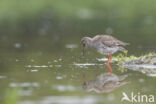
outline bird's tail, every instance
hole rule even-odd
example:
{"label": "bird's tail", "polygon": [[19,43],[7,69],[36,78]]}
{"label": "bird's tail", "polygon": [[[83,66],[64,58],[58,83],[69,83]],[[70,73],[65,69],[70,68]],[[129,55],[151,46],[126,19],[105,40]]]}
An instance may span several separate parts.
{"label": "bird's tail", "polygon": [[130,45],[130,43],[123,42],[125,43],[125,47],[127,45]]}
{"label": "bird's tail", "polygon": [[124,52],[128,51],[124,48],[122,47],[121,47],[119,47],[119,51]]}

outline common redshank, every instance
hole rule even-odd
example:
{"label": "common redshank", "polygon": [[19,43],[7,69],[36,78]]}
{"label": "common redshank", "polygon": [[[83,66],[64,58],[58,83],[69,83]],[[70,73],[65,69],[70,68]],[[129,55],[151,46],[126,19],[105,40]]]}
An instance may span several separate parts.
{"label": "common redshank", "polygon": [[123,47],[129,44],[125,42],[123,42],[117,39],[110,35],[96,35],[96,36],[92,38],[90,37],[83,37],[81,40],[81,41],[83,45],[83,54],[87,46],[88,47],[93,48],[97,50],[99,52],[104,55],[108,55],[108,59],[106,63],[106,65],[111,73],[112,73],[112,69],[110,65],[111,64],[109,64],[112,59],[112,54],[113,54],[118,51],[124,52],[127,50],[124,48]]}

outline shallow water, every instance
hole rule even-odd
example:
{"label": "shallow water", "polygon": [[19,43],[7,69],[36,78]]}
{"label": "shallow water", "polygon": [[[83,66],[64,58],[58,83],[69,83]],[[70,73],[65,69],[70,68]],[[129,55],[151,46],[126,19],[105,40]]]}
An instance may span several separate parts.
{"label": "shallow water", "polygon": [[[118,76],[127,75],[127,77],[123,80],[128,83],[119,87],[120,81],[112,81],[114,77],[99,78],[100,75],[105,75],[107,72],[107,68],[105,64],[106,56],[101,55],[92,49],[88,49],[83,57],[81,52],[82,48],[80,43],[81,37],[88,36],[92,37],[97,34],[110,34],[123,41],[131,44],[125,48],[128,49],[128,56],[133,55],[139,56],[156,50],[155,43],[156,45],[156,25],[155,21],[156,15],[155,11],[156,11],[155,1],[151,2],[147,0],[133,0],[126,1],[120,0],[114,1],[116,0],[88,0],[84,1],[80,0],[75,1],[67,0],[31,0],[27,1],[11,0],[1,0],[0,3],[0,68],[0,104],[76,104],[119,104],[123,103],[126,104],[130,101],[120,101],[125,93],[130,97],[132,93],[139,95],[137,96],[146,95],[154,95],[156,101],[156,91],[155,74],[144,75],[143,73],[121,68],[112,62],[111,65],[113,70],[113,74],[118,78]],[[91,83],[89,87],[92,86],[94,91],[88,92],[87,88],[85,88],[89,82]],[[146,68],[150,68],[154,66],[145,66]],[[111,92],[101,93],[108,90]],[[132,70],[135,66],[131,66]],[[147,104],[149,102],[143,102]],[[118,55],[116,54],[112,56]]]}
{"label": "shallow water", "polygon": [[[115,101],[117,104],[121,104],[121,98],[123,97],[122,92],[126,92],[129,97],[132,92],[136,94],[140,93],[141,94],[153,95],[156,96],[155,83],[155,77],[150,77],[138,72],[127,70],[123,72],[118,66],[112,63],[111,65],[113,70],[113,73],[117,75],[129,75],[125,80],[127,84],[119,87],[112,91],[108,93],[97,93],[93,91],[91,92],[86,92],[82,87],[84,82],[83,77],[85,74],[85,80],[88,81],[95,80],[98,76],[107,72],[107,68],[105,64],[106,58],[95,51],[88,49],[84,57],[81,52],[81,47],[79,43],[75,42],[72,44],[67,43],[56,46],[47,45],[43,44],[32,46],[27,43],[22,43],[18,42],[20,43],[10,44],[1,50],[0,57],[1,55],[0,64],[0,102],[3,102],[7,91],[13,88],[18,88],[19,104],[79,104],[101,104],[105,103],[114,104]],[[43,37],[42,37],[41,42],[51,43],[51,40],[47,37]],[[130,53],[139,54],[132,50]],[[7,48],[10,45],[11,48]],[[43,38],[45,39],[42,41]],[[127,101],[124,102],[127,103]]]}

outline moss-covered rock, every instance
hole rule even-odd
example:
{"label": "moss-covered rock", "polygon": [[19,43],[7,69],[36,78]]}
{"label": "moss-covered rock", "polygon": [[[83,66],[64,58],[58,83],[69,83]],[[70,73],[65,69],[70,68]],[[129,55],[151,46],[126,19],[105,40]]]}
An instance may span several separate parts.
{"label": "moss-covered rock", "polygon": [[128,57],[124,57],[123,55],[117,56],[118,60],[118,65],[121,67],[132,70],[141,72],[147,75],[152,76],[156,76],[156,53],[148,53],[150,54],[143,55],[139,57],[132,56]]}

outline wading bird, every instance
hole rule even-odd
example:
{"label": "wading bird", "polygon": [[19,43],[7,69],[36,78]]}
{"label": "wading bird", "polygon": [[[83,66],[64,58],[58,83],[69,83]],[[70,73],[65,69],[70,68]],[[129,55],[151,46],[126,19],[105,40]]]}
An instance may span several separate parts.
{"label": "wading bird", "polygon": [[124,42],[123,42],[117,39],[110,35],[96,35],[96,36],[92,38],[90,37],[83,37],[81,40],[81,42],[83,46],[83,55],[86,48],[87,47],[96,49],[97,51],[104,55],[108,55],[108,59],[106,63],[106,65],[108,68],[110,72],[112,72],[112,68],[111,68],[110,64],[109,64],[112,59],[112,54],[113,54],[118,51],[124,52],[127,50],[124,48],[123,47],[129,44]]}

